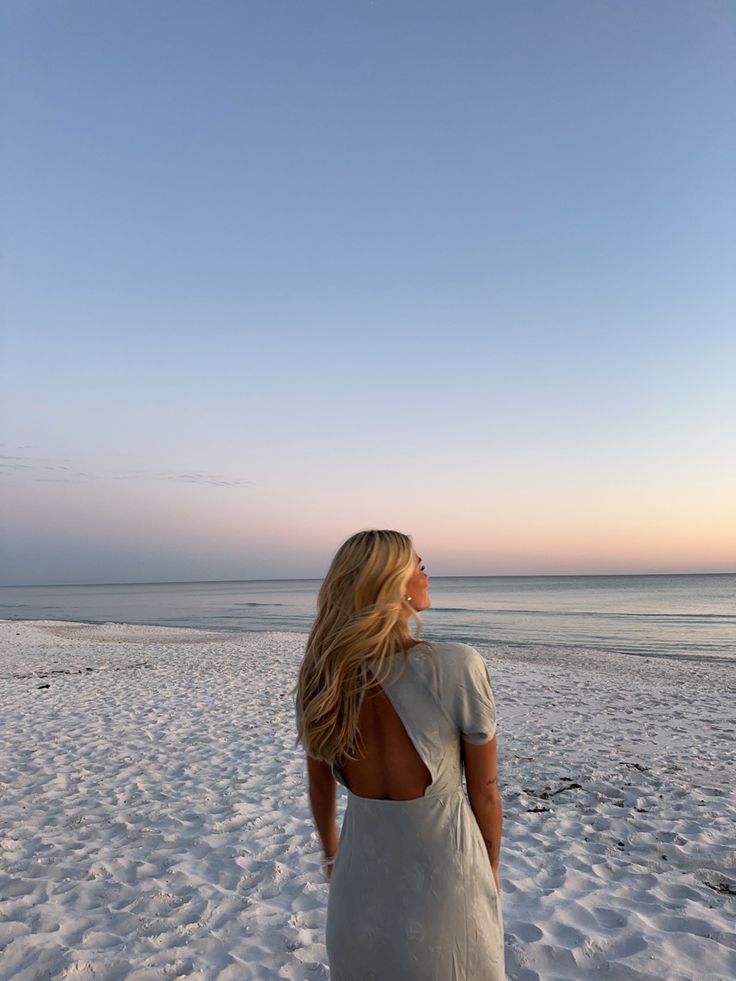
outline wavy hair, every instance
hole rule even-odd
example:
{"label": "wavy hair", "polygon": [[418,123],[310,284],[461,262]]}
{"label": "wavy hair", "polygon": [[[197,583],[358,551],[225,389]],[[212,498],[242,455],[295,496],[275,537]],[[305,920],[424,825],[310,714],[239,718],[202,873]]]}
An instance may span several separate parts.
{"label": "wavy hair", "polygon": [[[398,651],[406,651],[407,642],[418,637],[421,621],[405,595],[408,581],[415,569],[417,558],[409,536],[393,530],[366,530],[353,535],[338,550],[319,591],[316,618],[309,636],[297,683],[302,712],[298,735],[310,757],[330,763],[343,759],[357,759],[361,749],[358,731],[358,716],[363,693],[385,679],[390,669],[389,656]],[[407,627],[410,617],[416,623],[416,637],[412,638]]]}

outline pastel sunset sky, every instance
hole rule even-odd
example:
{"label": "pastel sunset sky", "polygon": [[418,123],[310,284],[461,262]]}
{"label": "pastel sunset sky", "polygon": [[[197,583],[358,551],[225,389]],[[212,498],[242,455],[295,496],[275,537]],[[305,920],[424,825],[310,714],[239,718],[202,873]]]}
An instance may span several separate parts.
{"label": "pastel sunset sky", "polygon": [[260,0],[10,3],[2,6],[2,369],[2,584],[154,581],[321,576],[336,545],[359,527],[396,527],[411,533],[434,575],[736,571],[736,6],[729,0],[517,0],[506,2]]}

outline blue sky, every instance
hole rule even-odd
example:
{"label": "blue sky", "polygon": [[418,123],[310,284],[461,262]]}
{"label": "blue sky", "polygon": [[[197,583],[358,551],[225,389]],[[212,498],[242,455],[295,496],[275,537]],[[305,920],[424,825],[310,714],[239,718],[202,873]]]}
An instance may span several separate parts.
{"label": "blue sky", "polygon": [[335,3],[62,3],[10,2],[3,6],[2,357],[3,583],[321,575],[333,547],[356,528],[384,524],[410,531],[439,574],[704,570],[736,569],[736,427],[734,303],[736,11],[730,2]]}

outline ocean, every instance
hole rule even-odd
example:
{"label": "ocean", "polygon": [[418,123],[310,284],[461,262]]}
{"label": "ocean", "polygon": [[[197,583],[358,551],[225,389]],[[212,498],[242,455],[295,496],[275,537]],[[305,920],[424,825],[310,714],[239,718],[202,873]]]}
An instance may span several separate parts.
{"label": "ocean", "polygon": [[[634,655],[718,659],[736,659],[736,574],[675,575],[494,577],[435,577],[431,582],[432,609],[423,614],[423,636],[429,639],[462,641],[473,644],[569,648],[620,652]],[[153,624],[233,631],[308,631],[313,620],[319,579],[215,582],[0,587],[0,618]]]}

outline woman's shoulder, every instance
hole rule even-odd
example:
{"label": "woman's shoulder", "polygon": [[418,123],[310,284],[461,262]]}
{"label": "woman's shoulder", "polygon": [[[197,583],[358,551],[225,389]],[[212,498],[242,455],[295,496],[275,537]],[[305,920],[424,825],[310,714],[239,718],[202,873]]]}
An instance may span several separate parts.
{"label": "woman's shoulder", "polygon": [[434,651],[426,650],[426,656],[420,659],[417,670],[422,676],[425,684],[429,685],[448,718],[453,721],[472,743],[479,733],[492,733],[484,736],[483,741],[491,738],[495,719],[495,711],[488,669],[482,654],[473,646],[460,642],[441,641],[430,644]]}
{"label": "woman's shoulder", "polygon": [[441,657],[461,663],[471,663],[483,658],[476,648],[464,642],[444,641],[438,641],[436,642],[430,642],[431,646],[437,653]]}
{"label": "woman's shoulder", "polygon": [[431,657],[432,653],[443,676],[448,680],[465,676],[469,673],[474,673],[481,667],[485,665],[484,659],[477,649],[467,643],[450,641],[427,641],[417,646],[416,653],[421,652]]}

